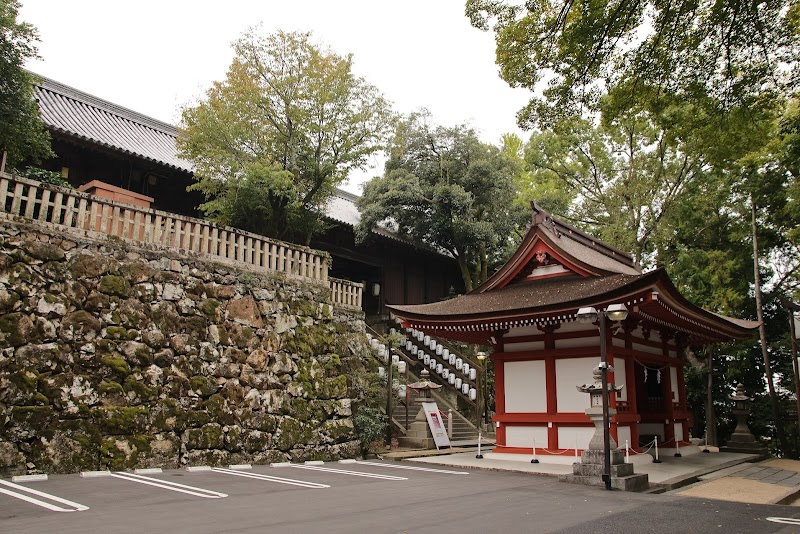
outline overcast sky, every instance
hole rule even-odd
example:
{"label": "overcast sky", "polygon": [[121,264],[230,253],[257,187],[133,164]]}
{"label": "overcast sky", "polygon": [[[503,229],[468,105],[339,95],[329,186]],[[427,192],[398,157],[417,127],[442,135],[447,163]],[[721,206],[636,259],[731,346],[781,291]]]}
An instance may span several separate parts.
{"label": "overcast sky", "polygon": [[[464,14],[464,0],[407,0],[395,3],[376,0],[151,0],[125,1],[103,0],[23,0],[19,18],[36,26],[40,35],[39,51],[41,58],[26,65],[33,71],[135,111],[177,125],[180,107],[196,101],[213,81],[223,79],[233,56],[230,44],[250,27],[262,22],[265,35],[279,29],[290,31],[312,31],[315,40],[327,45],[340,54],[353,53],[355,72],[380,89],[392,101],[396,112],[406,113],[426,106],[440,125],[471,124],[486,142],[498,144],[503,133],[512,132],[525,136],[515,125],[515,112],[527,102],[528,91],[511,88],[500,79],[494,60],[494,35],[472,28]],[[376,158],[373,169],[352,176],[345,189],[358,193],[363,180],[381,172],[382,161]]]}

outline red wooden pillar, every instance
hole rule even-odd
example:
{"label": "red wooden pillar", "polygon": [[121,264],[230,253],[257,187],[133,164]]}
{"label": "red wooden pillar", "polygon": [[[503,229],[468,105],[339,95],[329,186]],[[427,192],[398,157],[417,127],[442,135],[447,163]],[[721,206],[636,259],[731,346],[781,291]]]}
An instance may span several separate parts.
{"label": "red wooden pillar", "polygon": [[[545,354],[546,403],[547,413],[549,416],[558,414],[557,397],[556,364],[556,359],[552,352],[555,348],[555,340],[554,331],[560,326],[556,325],[548,325],[543,328],[545,336],[544,342]],[[553,422],[551,417],[548,417],[548,448],[552,450],[559,448],[558,439],[558,428],[557,423]]]}
{"label": "red wooden pillar", "polygon": [[[494,353],[491,356],[493,363],[495,383],[495,418],[506,415],[505,409],[504,364],[504,360],[500,358],[495,358]],[[498,451],[502,452],[499,447],[507,445],[506,441],[505,424],[501,423],[496,428],[496,442],[498,446]]]}
{"label": "red wooden pillar", "polygon": [[[666,414],[665,429],[665,444],[669,444],[672,448],[675,446],[675,437],[674,426],[675,420],[673,394],[671,376],[671,364],[662,371],[661,383],[664,408]],[[669,357],[669,346],[668,342],[673,333],[667,330],[661,330],[660,334],[662,345],[662,353],[665,357]]]}
{"label": "red wooden pillar", "polygon": [[[626,390],[626,395],[630,414],[639,417],[638,403],[637,400],[638,390],[636,382],[635,365],[634,358],[630,352],[626,355],[625,362]],[[625,348],[628,352],[633,350],[632,332],[636,329],[638,322],[636,319],[630,318],[623,323],[625,340]],[[630,424],[631,440],[630,447],[639,449],[639,422]]]}

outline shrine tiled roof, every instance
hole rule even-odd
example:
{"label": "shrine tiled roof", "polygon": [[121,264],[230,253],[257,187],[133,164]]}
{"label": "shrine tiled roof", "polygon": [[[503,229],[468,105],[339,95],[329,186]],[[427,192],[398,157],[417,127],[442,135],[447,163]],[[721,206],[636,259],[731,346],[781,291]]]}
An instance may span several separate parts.
{"label": "shrine tiled roof", "polygon": [[399,306],[390,306],[394,311],[401,312],[403,316],[414,317],[446,316],[449,320],[460,319],[466,320],[490,316],[497,314],[514,315],[525,312],[542,313],[551,310],[579,307],[583,303],[596,303],[598,297],[610,294],[647,279],[651,279],[653,275],[633,274],[615,274],[601,277],[588,277],[570,276],[518,283],[483,293],[473,292],[447,300],[428,304]]}
{"label": "shrine tiled roof", "polygon": [[35,86],[35,96],[38,101],[42,120],[51,131],[78,140],[94,144],[186,172],[192,173],[191,163],[178,157],[176,147],[177,129],[173,126],[39,75],[35,75],[39,82]]}

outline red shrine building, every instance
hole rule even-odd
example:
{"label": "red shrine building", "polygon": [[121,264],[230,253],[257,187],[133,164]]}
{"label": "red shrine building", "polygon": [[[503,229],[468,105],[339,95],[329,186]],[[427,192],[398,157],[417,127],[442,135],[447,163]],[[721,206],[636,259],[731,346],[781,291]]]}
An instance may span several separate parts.
{"label": "red shrine building", "polygon": [[680,294],[662,268],[644,273],[630,255],[554,218],[534,204],[532,223],[517,251],[504,266],[474,291],[454,299],[423,305],[389,306],[402,325],[440,337],[491,346],[495,377],[495,401],[496,453],[531,453],[534,445],[538,454],[559,454],[586,449],[595,429],[584,410],[589,407],[589,397],[575,386],[592,382],[593,372],[598,366],[601,342],[598,321],[586,323],[577,320],[578,309],[592,307],[601,313],[624,305],[628,312],[626,319],[614,322],[612,314],[604,321],[608,362],[613,368],[608,380],[623,388],[610,399],[610,407],[617,411],[611,422],[611,433],[621,448],[627,443],[635,449],[654,440],[667,448],[688,445],[692,417],[687,406],[684,376],[684,354],[686,348],[750,337],[759,323],[722,316],[695,306]]}

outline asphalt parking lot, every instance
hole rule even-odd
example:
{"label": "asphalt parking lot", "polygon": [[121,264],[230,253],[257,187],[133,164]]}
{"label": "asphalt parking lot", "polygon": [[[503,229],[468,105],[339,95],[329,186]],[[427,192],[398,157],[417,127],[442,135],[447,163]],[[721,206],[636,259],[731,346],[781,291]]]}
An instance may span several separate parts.
{"label": "asphalt parking lot", "polygon": [[402,532],[419,531],[456,532],[589,532],[706,532],[710,530],[730,532],[791,532],[793,527],[765,520],[771,516],[787,516],[786,507],[750,505],[667,496],[612,492],[560,483],[554,478],[515,473],[433,467],[379,461],[364,463],[327,463],[323,465],[255,466],[249,469],[220,468],[202,471],[173,470],[160,473],[106,473],[102,476],[58,475],[41,482],[0,482],[0,532],[84,533],[91,532]]}

